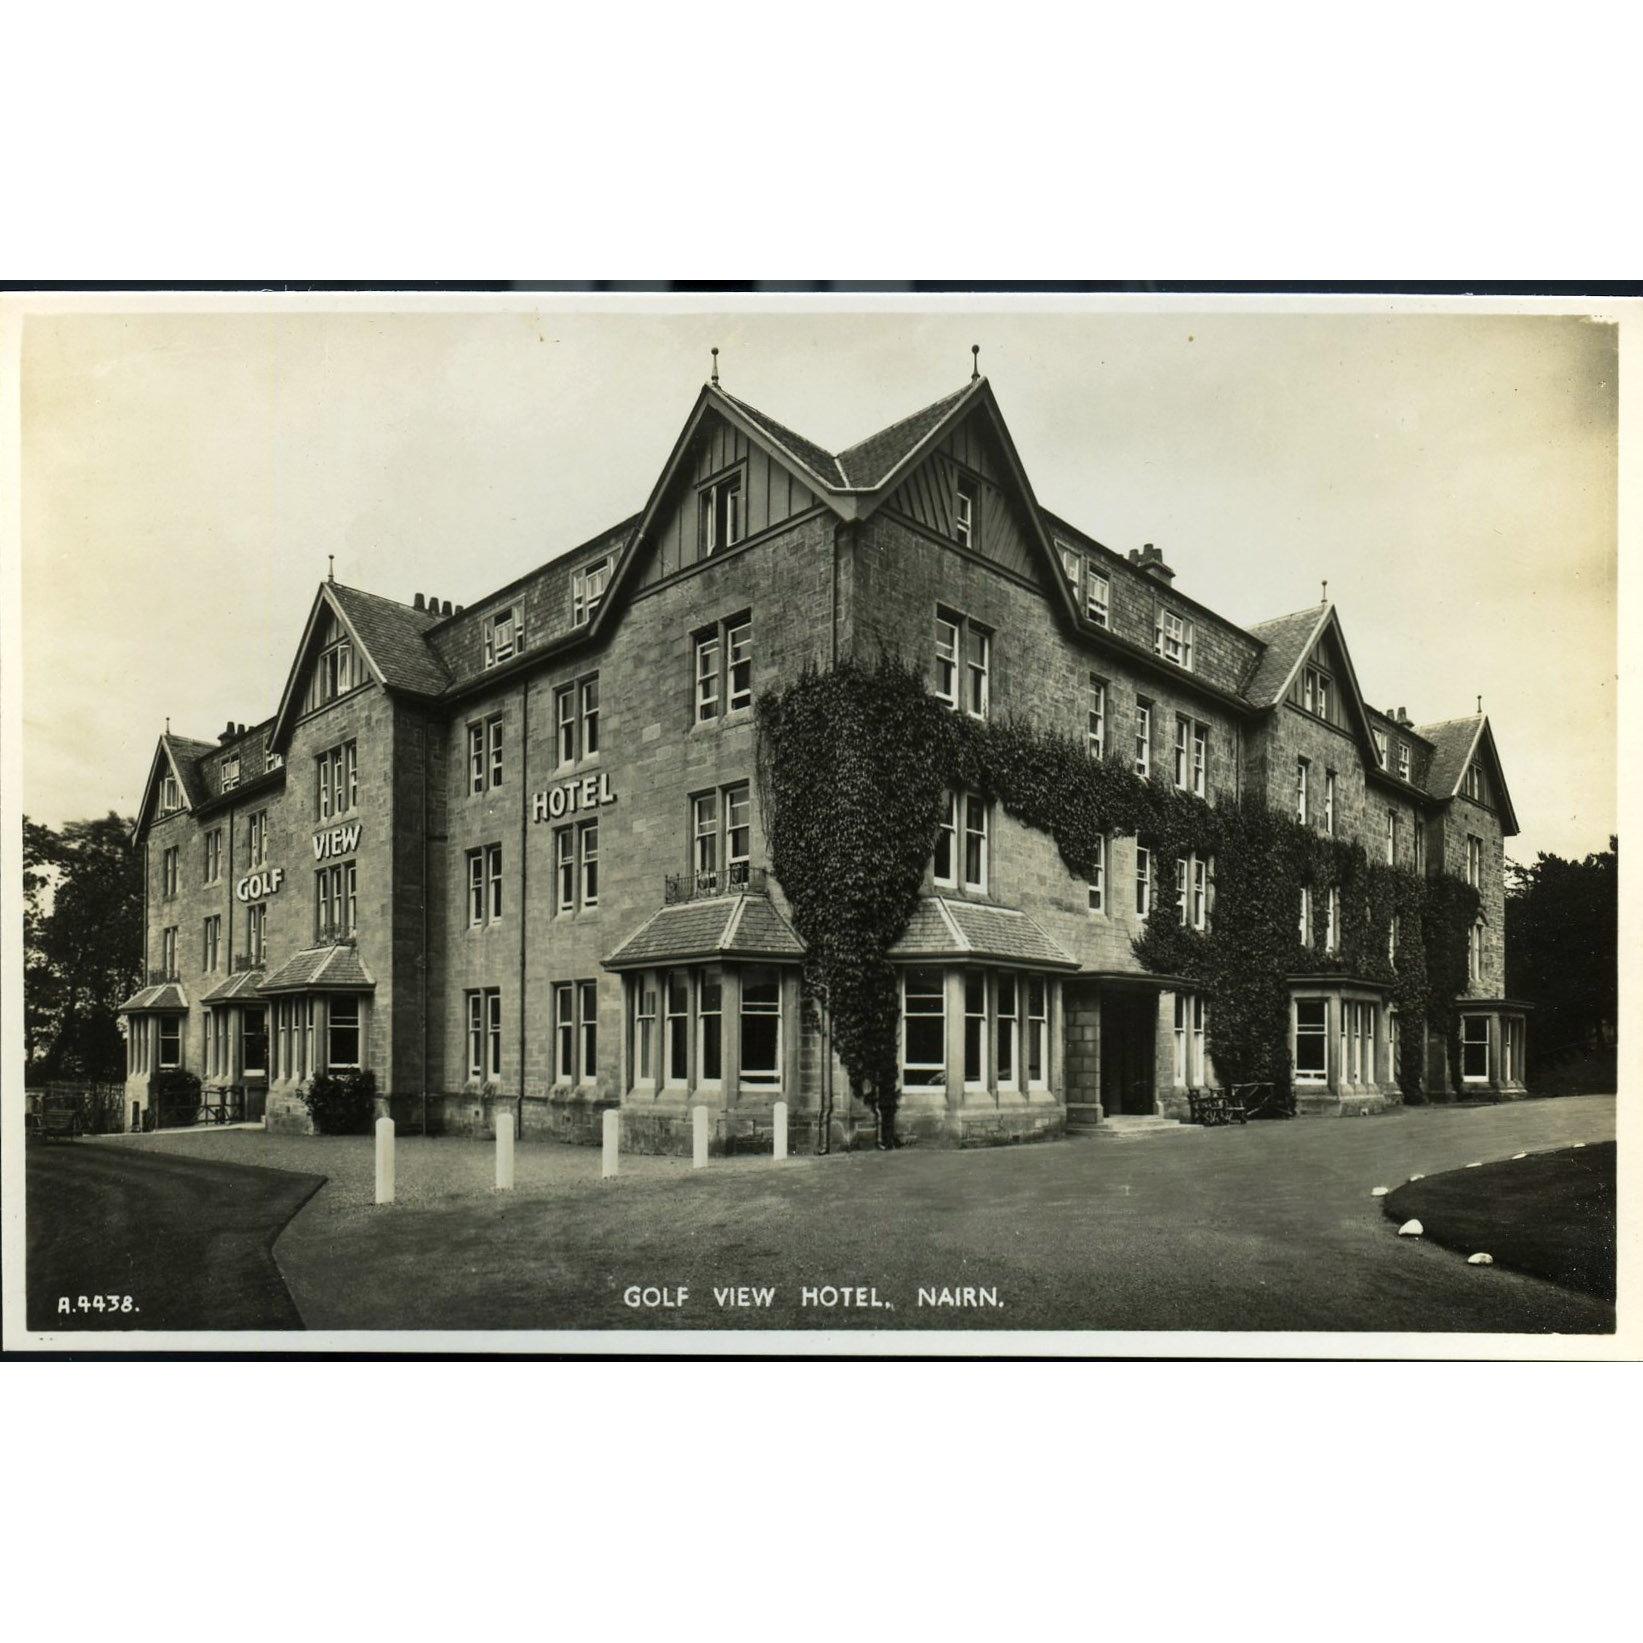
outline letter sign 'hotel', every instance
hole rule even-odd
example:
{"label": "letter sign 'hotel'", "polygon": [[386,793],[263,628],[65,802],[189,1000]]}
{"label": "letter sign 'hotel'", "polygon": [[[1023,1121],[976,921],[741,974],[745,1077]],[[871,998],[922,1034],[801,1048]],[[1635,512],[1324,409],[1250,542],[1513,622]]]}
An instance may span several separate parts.
{"label": "letter sign 'hotel'", "polygon": [[[275,1127],[307,1127],[298,1089],[316,1070],[370,1068],[385,1111],[455,1133],[518,1130],[596,1142],[603,1109],[619,1106],[627,1146],[690,1150],[690,1108],[709,1107],[716,1146],[769,1133],[773,1102],[787,1101],[800,1144],[831,1114],[833,1145],[872,1131],[804,987],[791,904],[771,872],[755,767],[755,699],[811,670],[894,652],[923,664],[932,694],[957,713],[1025,719],[1208,800],[1250,794],[1316,830],[1419,873],[1462,877],[1481,892],[1453,1033],[1402,1034],[1391,987],[1329,961],[1344,915],[1336,892],[1298,890],[1300,949],[1319,955],[1287,978],[1293,1084],[1300,1111],[1353,1112],[1399,1100],[1399,1071],[1415,1056],[1435,1081],[1499,1095],[1522,1091],[1525,1016],[1503,995],[1503,839],[1518,830],[1489,725],[1481,714],[1422,724],[1366,705],[1332,604],[1240,626],[1191,599],[1152,545],[1116,553],[1039,504],[986,378],[834,455],[709,383],[703,387],[641,512],[466,606],[320,584],[273,717],[207,741],[160,737],[137,824],[146,871],[144,984],[125,1004],[133,1121],[167,1067],[237,1091]],[[890,957],[898,975],[902,1133],[963,1143],[1047,1134],[1129,1115],[1185,1117],[1189,1093],[1221,1082],[1206,1043],[1215,999],[1141,965],[1133,947],[1147,920],[1213,921],[1215,862],[1192,857],[1162,884],[1145,838],[1111,835],[1089,882],[1075,882],[1052,843],[979,793],[955,793],[919,900]]]}

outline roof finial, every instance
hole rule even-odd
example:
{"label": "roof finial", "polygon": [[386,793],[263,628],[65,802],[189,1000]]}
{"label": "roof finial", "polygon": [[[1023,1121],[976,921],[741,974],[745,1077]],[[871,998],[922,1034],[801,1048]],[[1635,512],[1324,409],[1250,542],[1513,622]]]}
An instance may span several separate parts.
{"label": "roof finial", "polygon": [[328,581],[334,582],[335,578],[334,573],[334,554],[328,554]]}
{"label": "roof finial", "polygon": [[979,379],[979,344],[972,344],[972,376],[970,380],[974,381]]}
{"label": "roof finial", "polygon": [[170,717],[168,714],[165,719],[165,733],[168,737],[171,733],[171,722]]}
{"label": "roof finial", "polygon": [[1477,694],[1477,711],[1480,716],[1483,712],[1482,705],[1482,698],[1481,694]]}
{"label": "roof finial", "polygon": [[712,360],[711,381],[716,386],[719,382],[718,357],[719,348],[714,345],[711,349]]}
{"label": "roof finial", "polygon": [[1322,579],[1321,603],[1327,604],[1328,600],[1327,598],[1328,578]]}

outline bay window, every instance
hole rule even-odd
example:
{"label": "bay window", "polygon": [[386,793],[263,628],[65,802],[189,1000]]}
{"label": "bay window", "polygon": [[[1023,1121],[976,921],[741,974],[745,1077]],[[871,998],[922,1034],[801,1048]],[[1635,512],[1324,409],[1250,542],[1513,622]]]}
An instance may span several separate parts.
{"label": "bay window", "polygon": [[1002,1091],[1014,1091],[1018,1088],[1019,1068],[1019,992],[1017,977],[1011,972],[998,972],[995,981],[995,1071],[997,1087]]}
{"label": "bay window", "polygon": [[1320,1085],[1328,1082],[1328,1002],[1322,998],[1296,999],[1294,1006],[1295,1045],[1294,1050],[1295,1082]]}
{"label": "bay window", "polygon": [[722,1080],[722,973],[717,967],[708,967],[698,971],[696,987],[697,1009],[697,1083],[716,1085]]}
{"label": "bay window", "polygon": [[1028,1090],[1042,1090],[1047,1087],[1049,1064],[1048,984],[1042,975],[1029,975],[1026,979],[1027,1011],[1026,1038],[1027,1086]]}
{"label": "bay window", "polygon": [[739,1081],[742,1089],[773,1091],[781,1085],[781,1006],[780,973],[772,966],[744,966],[741,972],[740,1043]]}
{"label": "bay window", "polygon": [[904,1088],[941,1088],[945,1082],[946,992],[944,972],[933,968],[913,968],[902,972],[902,1075]]}
{"label": "bay window", "polygon": [[332,1068],[355,1069],[361,1065],[361,1023],[359,998],[357,994],[336,994],[330,998],[327,1010],[327,1065]]}
{"label": "bay window", "polygon": [[986,973],[980,970],[966,970],[964,977],[965,1018],[964,1023],[964,1081],[966,1089],[981,1089],[986,1088],[988,1024]]}
{"label": "bay window", "polygon": [[1470,1015],[1462,1017],[1461,1072],[1463,1082],[1474,1083],[1487,1082],[1489,1073],[1489,1018],[1479,1015]]}

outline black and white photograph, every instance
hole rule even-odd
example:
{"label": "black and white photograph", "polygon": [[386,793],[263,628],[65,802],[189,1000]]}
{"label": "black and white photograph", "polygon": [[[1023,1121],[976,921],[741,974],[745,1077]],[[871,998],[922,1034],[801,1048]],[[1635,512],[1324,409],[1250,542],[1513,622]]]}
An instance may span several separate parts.
{"label": "black and white photograph", "polygon": [[1185,1354],[1606,1355],[1617,1337],[1619,303],[1400,300],[358,293],[326,296],[38,295],[15,311],[21,598],[7,680],[21,695],[20,981],[8,1018],[6,1347],[307,1352],[347,1338],[380,1351]]}

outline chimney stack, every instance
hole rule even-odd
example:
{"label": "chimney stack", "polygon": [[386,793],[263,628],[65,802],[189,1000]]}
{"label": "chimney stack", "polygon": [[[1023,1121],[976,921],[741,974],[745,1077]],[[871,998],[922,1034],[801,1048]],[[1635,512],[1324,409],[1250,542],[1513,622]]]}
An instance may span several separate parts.
{"label": "chimney stack", "polygon": [[440,615],[449,617],[452,613],[452,605],[449,599],[442,600]]}
{"label": "chimney stack", "polygon": [[1171,585],[1175,573],[1164,560],[1160,550],[1153,543],[1145,543],[1141,550],[1130,549],[1129,562],[1167,587]]}
{"label": "chimney stack", "polygon": [[413,608],[420,611],[424,610],[426,606],[425,596],[420,592],[414,594]]}
{"label": "chimney stack", "polygon": [[234,721],[228,721],[223,732],[219,734],[219,745],[225,745],[234,738],[236,732]]}

